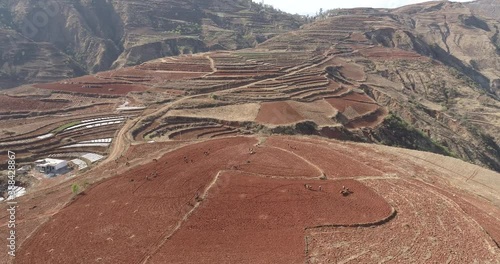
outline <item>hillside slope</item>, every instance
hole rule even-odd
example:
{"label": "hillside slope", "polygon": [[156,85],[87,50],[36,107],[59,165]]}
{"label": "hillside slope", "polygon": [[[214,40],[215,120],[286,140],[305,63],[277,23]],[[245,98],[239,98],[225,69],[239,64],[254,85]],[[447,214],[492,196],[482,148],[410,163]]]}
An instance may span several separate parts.
{"label": "hillside slope", "polygon": [[[0,30],[11,32],[12,37],[0,41],[0,62],[1,70],[0,87],[5,88],[28,83],[52,81],[135,64],[160,57],[218,49],[236,49],[250,47],[278,33],[297,28],[303,23],[302,18],[286,14],[268,7],[256,4],[249,0],[230,1],[226,0],[194,0],[184,1],[170,0],[140,1],[135,0],[101,1],[82,0],[72,1],[52,0],[48,1],[8,0],[0,3]],[[36,56],[29,56],[21,46],[29,45],[30,55],[35,52]],[[48,65],[42,61],[54,62]],[[66,59],[61,61],[60,56]]]}
{"label": "hillside slope", "polygon": [[[71,112],[80,120],[76,114],[94,109],[109,115],[113,105],[120,101],[138,106],[139,123],[132,131],[134,140],[147,140],[166,141],[254,133],[321,135],[325,137],[376,143],[428,151],[455,157],[500,171],[500,103],[494,77],[498,75],[495,33],[486,29],[494,28],[496,21],[471,14],[464,4],[445,2],[431,2],[399,8],[395,10],[373,9],[338,10],[298,29],[280,34],[259,44],[254,48],[228,52],[210,52],[151,60],[138,65],[62,81],[10,90],[4,98],[6,107],[0,116],[6,120],[29,117],[34,119],[66,108],[66,116]],[[18,146],[27,160],[49,154],[57,154],[75,138],[61,134],[57,144],[41,151],[34,145]],[[49,111],[45,109],[25,109],[9,102],[15,100],[41,100],[58,101],[69,97],[68,101],[86,109],[59,104],[59,108]],[[18,126],[6,125],[2,135],[6,142],[9,134],[26,132]],[[108,103],[108,108],[98,107],[98,103]],[[141,56],[150,56],[149,52],[140,52]],[[474,39],[481,39],[481,45],[475,44]],[[116,105],[117,112],[124,108]],[[20,135],[14,138],[25,139]]]}
{"label": "hillside slope", "polygon": [[[347,46],[356,51],[349,58],[363,65],[367,75],[365,87],[377,101],[402,118],[402,122],[388,122],[389,128],[379,127],[376,137],[383,142],[413,148],[420,148],[427,143],[416,140],[408,140],[401,137],[406,132],[396,136],[390,130],[403,129],[409,125],[422,131],[436,142],[450,150],[455,155],[469,161],[478,159],[499,171],[500,151],[499,145],[500,125],[499,121],[500,67],[498,32],[499,20],[485,17],[468,8],[473,5],[487,10],[487,1],[480,1],[472,3],[457,3],[442,1],[436,1],[402,7],[394,10],[361,8],[346,10],[332,10],[320,21],[305,26],[300,30],[284,34],[258,46],[273,49],[285,46],[289,49],[325,49],[333,45],[337,47]],[[495,13],[499,17],[498,9],[489,9],[490,13]]]}
{"label": "hillside slope", "polygon": [[[427,153],[380,146],[296,136],[263,138],[247,136],[186,143],[164,144],[155,147],[148,143],[134,145],[116,161],[51,187],[39,186],[28,195],[19,199],[17,237],[18,247],[15,258],[8,257],[4,251],[0,263],[33,263],[41,259],[51,263],[99,262],[104,263],[337,263],[347,260],[361,263],[380,262],[409,262],[414,263],[435,262],[498,263],[500,234],[499,221],[500,187],[499,174],[447,157]],[[71,194],[70,187],[74,183],[86,188],[80,195]],[[5,210],[0,213],[1,218],[8,217],[9,212]],[[4,227],[0,234],[7,235]],[[347,188],[348,194],[340,193]]]}

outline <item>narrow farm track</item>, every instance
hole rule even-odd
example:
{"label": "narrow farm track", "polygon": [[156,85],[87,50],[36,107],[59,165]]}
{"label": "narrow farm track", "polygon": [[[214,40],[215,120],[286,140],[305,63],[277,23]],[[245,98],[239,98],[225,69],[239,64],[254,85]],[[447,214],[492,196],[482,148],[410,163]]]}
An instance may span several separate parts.
{"label": "narrow farm track", "polygon": [[164,237],[159,240],[143,258],[143,259],[138,262],[143,264],[148,263],[149,259],[176,233],[182,226],[194,212],[200,205],[202,201],[206,198],[210,189],[214,186],[218,179],[220,175],[223,171],[222,170],[217,173],[212,181],[201,194],[197,197],[196,202],[193,206],[193,208],[187,212],[177,224],[173,230],[168,230]]}
{"label": "narrow farm track", "polygon": [[278,149],[291,154],[298,157],[299,158],[304,161],[308,164],[314,167],[319,173],[321,174],[316,177],[320,178],[325,175],[324,171],[318,166],[312,162],[300,155],[296,153],[286,149],[278,147],[273,146],[272,148]]}
{"label": "narrow farm track", "polygon": [[109,154],[106,158],[101,164],[102,165],[115,160],[123,155],[126,151],[130,145],[130,140],[129,133],[131,128],[135,126],[140,118],[137,118],[133,120],[127,120],[126,122],[118,132],[115,137],[109,150]]}

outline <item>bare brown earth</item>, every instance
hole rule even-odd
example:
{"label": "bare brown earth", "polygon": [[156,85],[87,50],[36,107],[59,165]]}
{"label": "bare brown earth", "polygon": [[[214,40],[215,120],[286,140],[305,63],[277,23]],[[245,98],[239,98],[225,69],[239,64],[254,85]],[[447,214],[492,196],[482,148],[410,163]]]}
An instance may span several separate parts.
{"label": "bare brown earth", "polygon": [[[486,232],[469,216],[462,213],[462,209],[450,199],[430,189],[422,192],[423,185],[418,181],[395,180],[379,181],[365,180],[363,182],[374,189],[391,204],[395,206],[398,213],[394,219],[383,225],[372,228],[335,228],[321,227],[307,230],[306,240],[310,241],[307,250],[308,254],[307,258],[310,263],[329,263],[354,262],[361,263],[386,261],[392,263],[402,262],[413,263],[433,262],[442,263],[458,262],[463,263],[471,263],[479,261],[483,263],[498,263],[498,249],[491,239],[485,239]],[[459,241],[468,241],[464,245]]]}
{"label": "bare brown earth", "polygon": [[[180,231],[175,233],[156,253],[150,260],[151,263],[233,263],[300,263],[304,261],[304,228],[327,225],[352,225],[377,222],[391,216],[391,207],[374,192],[358,182],[353,180],[328,181],[314,184],[314,190],[308,190],[303,186],[309,182],[302,180],[274,180],[227,172],[220,175],[206,198],[206,202],[193,213]],[[343,185],[349,186],[355,193],[345,198],[337,192]],[[323,190],[317,190],[319,183]]]}
{"label": "bare brown earth", "polygon": [[0,112],[21,111],[40,111],[52,109],[61,109],[69,106],[69,102],[46,101],[42,101],[34,99],[18,97],[14,97],[2,95],[0,95]]}
{"label": "bare brown earth", "polygon": [[[128,172],[126,177],[117,177],[112,180],[101,183],[92,188],[73,205],[74,210],[59,214],[58,219],[49,221],[47,231],[51,233],[50,237],[57,237],[61,247],[57,250],[50,248],[44,248],[45,240],[32,239],[33,246],[39,249],[38,253],[32,252],[21,253],[17,261],[35,261],[39,258],[38,254],[52,253],[44,258],[47,262],[71,262],[78,261],[91,262],[99,260],[107,262],[138,262],[156,242],[161,239],[173,229],[181,218],[193,208],[188,203],[194,203],[194,197],[197,191],[203,193],[212,179],[223,164],[227,164],[230,156],[221,156],[224,152],[228,154],[232,152],[222,151],[223,145],[216,142],[212,142],[189,147],[158,160],[156,166],[144,165]],[[243,154],[254,140],[245,138],[239,138],[226,141],[234,151],[233,155],[237,153]],[[66,236],[71,229],[88,239],[82,239],[75,245],[70,236]],[[191,178],[196,170],[195,162],[204,170],[203,176]],[[91,252],[79,254],[73,250],[77,248],[89,248],[99,245]],[[95,215],[97,219],[81,222],[82,217]],[[79,216],[69,223],[66,218],[75,214]],[[126,194],[128,198],[124,200],[118,198],[119,193]],[[138,200],[151,201],[141,205],[134,203]],[[210,149],[211,154],[207,157],[202,154]],[[93,196],[91,192],[100,193],[101,197]],[[122,219],[112,225],[113,219]],[[66,254],[67,250],[72,250],[74,254]],[[184,157],[188,157],[188,162],[184,162]],[[179,172],[179,176],[171,176]],[[108,201],[103,203],[98,201]]]}
{"label": "bare brown earth", "polygon": [[83,83],[71,84],[52,83],[48,84],[38,84],[34,86],[38,88],[59,91],[79,93],[99,94],[120,95],[125,95],[130,92],[135,91],[144,91],[148,88],[140,85],[130,84],[97,84],[82,82]]}
{"label": "bare brown earth", "polygon": [[[94,184],[64,208],[52,200],[64,201],[71,197],[68,183],[57,186],[49,192],[41,191],[22,199],[19,217],[21,247],[14,263],[48,262],[57,263],[100,261],[106,263],[196,263],[270,263],[336,263],[340,261],[447,261],[496,263],[500,252],[494,241],[498,241],[496,225],[500,210],[490,202],[466,189],[459,189],[450,185],[442,169],[417,160],[398,156],[397,149],[303,137],[271,137],[266,139],[249,137],[237,137],[207,141],[178,148],[176,142],[133,145],[122,158],[94,170],[92,178],[106,175],[107,179]],[[340,194],[343,185],[354,193],[345,197]],[[162,147],[168,152],[160,158],[150,159],[163,152]],[[427,157],[424,152],[406,151]],[[137,155],[140,150],[148,156]],[[447,162],[454,159],[443,157]]]}
{"label": "bare brown earth", "polygon": [[267,124],[274,124],[272,125],[294,123],[300,121],[304,119],[301,115],[286,102],[275,102],[271,103],[263,103],[257,116],[255,121]]}

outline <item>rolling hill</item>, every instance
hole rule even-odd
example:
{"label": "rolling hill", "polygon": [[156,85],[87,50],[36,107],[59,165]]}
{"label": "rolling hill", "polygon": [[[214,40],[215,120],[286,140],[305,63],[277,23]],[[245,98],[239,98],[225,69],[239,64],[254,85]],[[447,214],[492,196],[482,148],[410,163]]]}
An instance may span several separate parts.
{"label": "rolling hill", "polygon": [[[16,258],[0,257],[0,263],[79,263],[367,263],[374,262],[403,263],[500,263],[500,115],[498,17],[495,1],[460,2],[434,1],[392,9],[363,8],[331,10],[308,22],[246,1],[128,1],[118,0],[109,2],[87,1],[64,2],[64,12],[71,20],[88,19],[82,26],[102,37],[68,33],[88,54],[80,58],[53,48],[55,44],[45,41],[43,50],[35,42],[18,35],[19,41],[33,42],[34,47],[15,46],[32,50],[31,60],[17,70],[27,75],[37,63],[44,60],[60,66],[45,68],[50,73],[94,72],[86,75],[63,78],[37,71],[32,83],[3,91],[0,95],[0,152],[14,151],[17,165],[33,165],[36,160],[49,157],[73,161],[69,173],[50,178],[33,172],[18,177],[16,184],[27,188],[27,194],[19,198]],[[28,10],[28,4],[9,2],[9,9]],[[7,190],[7,174],[0,176],[0,193]],[[0,236],[7,236],[6,223],[0,223]],[[8,157],[0,156],[1,167],[7,169]],[[102,68],[103,54],[114,58]],[[119,21],[120,27],[98,21]],[[2,211],[0,219],[7,219],[9,212]]]}

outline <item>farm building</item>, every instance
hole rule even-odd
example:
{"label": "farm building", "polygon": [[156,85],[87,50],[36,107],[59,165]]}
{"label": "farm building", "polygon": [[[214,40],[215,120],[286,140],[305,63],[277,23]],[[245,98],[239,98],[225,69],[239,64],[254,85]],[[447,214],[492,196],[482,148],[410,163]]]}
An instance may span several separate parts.
{"label": "farm building", "polygon": [[80,159],[75,159],[71,160],[71,164],[72,163],[79,169],[77,170],[82,170],[88,167],[86,162]]}
{"label": "farm building", "polygon": [[39,171],[47,174],[55,172],[59,170],[67,167],[67,161],[63,160],[47,158],[45,159],[35,161],[36,165],[36,167]]}

